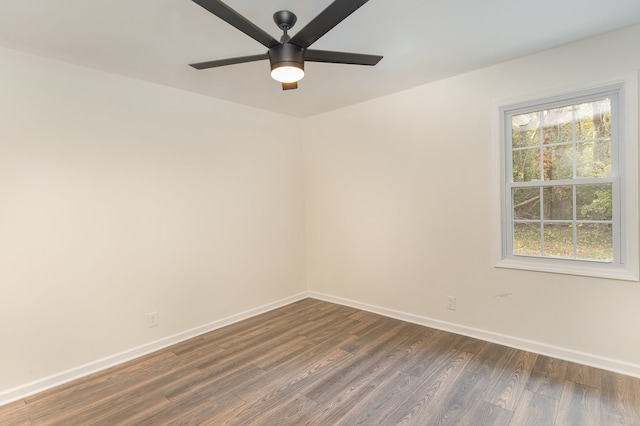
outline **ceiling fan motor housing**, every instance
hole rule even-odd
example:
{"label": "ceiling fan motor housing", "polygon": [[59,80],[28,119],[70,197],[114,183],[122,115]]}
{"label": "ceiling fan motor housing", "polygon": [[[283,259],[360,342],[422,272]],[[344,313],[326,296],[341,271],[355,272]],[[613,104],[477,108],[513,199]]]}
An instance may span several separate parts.
{"label": "ceiling fan motor housing", "polygon": [[304,49],[296,45],[288,43],[284,43],[270,48],[268,52],[272,71],[277,68],[287,66],[295,67],[304,70]]}

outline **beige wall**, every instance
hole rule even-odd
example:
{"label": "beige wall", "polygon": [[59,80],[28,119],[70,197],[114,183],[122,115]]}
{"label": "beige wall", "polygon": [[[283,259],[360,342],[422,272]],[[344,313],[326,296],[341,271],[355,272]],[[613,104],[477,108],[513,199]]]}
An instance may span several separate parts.
{"label": "beige wall", "polygon": [[[0,59],[0,392],[60,372],[305,291],[304,213],[301,145],[277,136],[287,117],[3,49]],[[147,312],[158,311],[160,327],[147,328]]]}
{"label": "beige wall", "polygon": [[[495,100],[565,88],[581,82],[603,79],[640,68],[640,26],[634,27],[425,86],[305,120],[311,136],[305,146],[307,214],[308,282],[312,291],[342,299],[445,323],[466,333],[482,335],[485,331],[496,340],[528,347],[540,346],[548,352],[607,365],[607,357],[619,361],[618,368],[630,362],[628,370],[640,375],[640,283],[494,268],[493,248],[495,231],[495,185],[492,167],[492,104]],[[457,296],[457,311],[446,310],[447,295]]]}

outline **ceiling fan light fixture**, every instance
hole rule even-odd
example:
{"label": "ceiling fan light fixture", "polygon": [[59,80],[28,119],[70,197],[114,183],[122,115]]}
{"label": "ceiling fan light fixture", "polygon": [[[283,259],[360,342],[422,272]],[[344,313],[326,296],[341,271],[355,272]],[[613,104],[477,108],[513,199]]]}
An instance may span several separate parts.
{"label": "ceiling fan light fixture", "polygon": [[291,83],[296,82],[300,80],[304,77],[304,70],[296,66],[283,65],[285,66],[279,66],[271,71],[271,75],[273,79],[279,82],[284,83]]}
{"label": "ceiling fan light fixture", "polygon": [[301,80],[304,76],[304,53],[303,49],[295,45],[286,43],[272,47],[269,51],[269,56],[271,67],[271,75],[273,79],[282,83],[293,83]]}

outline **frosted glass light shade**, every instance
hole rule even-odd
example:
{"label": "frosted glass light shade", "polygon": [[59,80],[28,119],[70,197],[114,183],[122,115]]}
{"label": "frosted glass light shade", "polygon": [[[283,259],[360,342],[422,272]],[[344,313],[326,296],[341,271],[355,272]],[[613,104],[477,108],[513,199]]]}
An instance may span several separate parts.
{"label": "frosted glass light shade", "polygon": [[271,74],[272,78],[282,83],[291,83],[296,82],[300,80],[304,77],[304,70],[300,68],[293,66],[282,66],[272,69]]}

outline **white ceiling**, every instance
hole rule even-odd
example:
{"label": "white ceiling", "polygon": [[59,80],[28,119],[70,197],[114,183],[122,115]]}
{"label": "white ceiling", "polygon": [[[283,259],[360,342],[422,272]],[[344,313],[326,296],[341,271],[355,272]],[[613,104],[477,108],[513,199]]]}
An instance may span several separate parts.
{"label": "white ceiling", "polygon": [[[317,114],[528,54],[635,23],[640,21],[640,0],[392,0],[371,0],[314,44],[311,48],[383,55],[384,59],[375,67],[313,63],[305,63],[306,74],[298,89],[284,92],[270,76],[268,60],[200,71],[190,68],[189,63],[264,53],[266,48],[189,0],[0,0],[0,45],[10,48],[281,113],[302,117]],[[281,33],[271,19],[276,10],[287,9],[297,14],[299,21],[290,34],[294,34],[329,4],[332,0],[226,0],[227,4],[278,39]]]}

